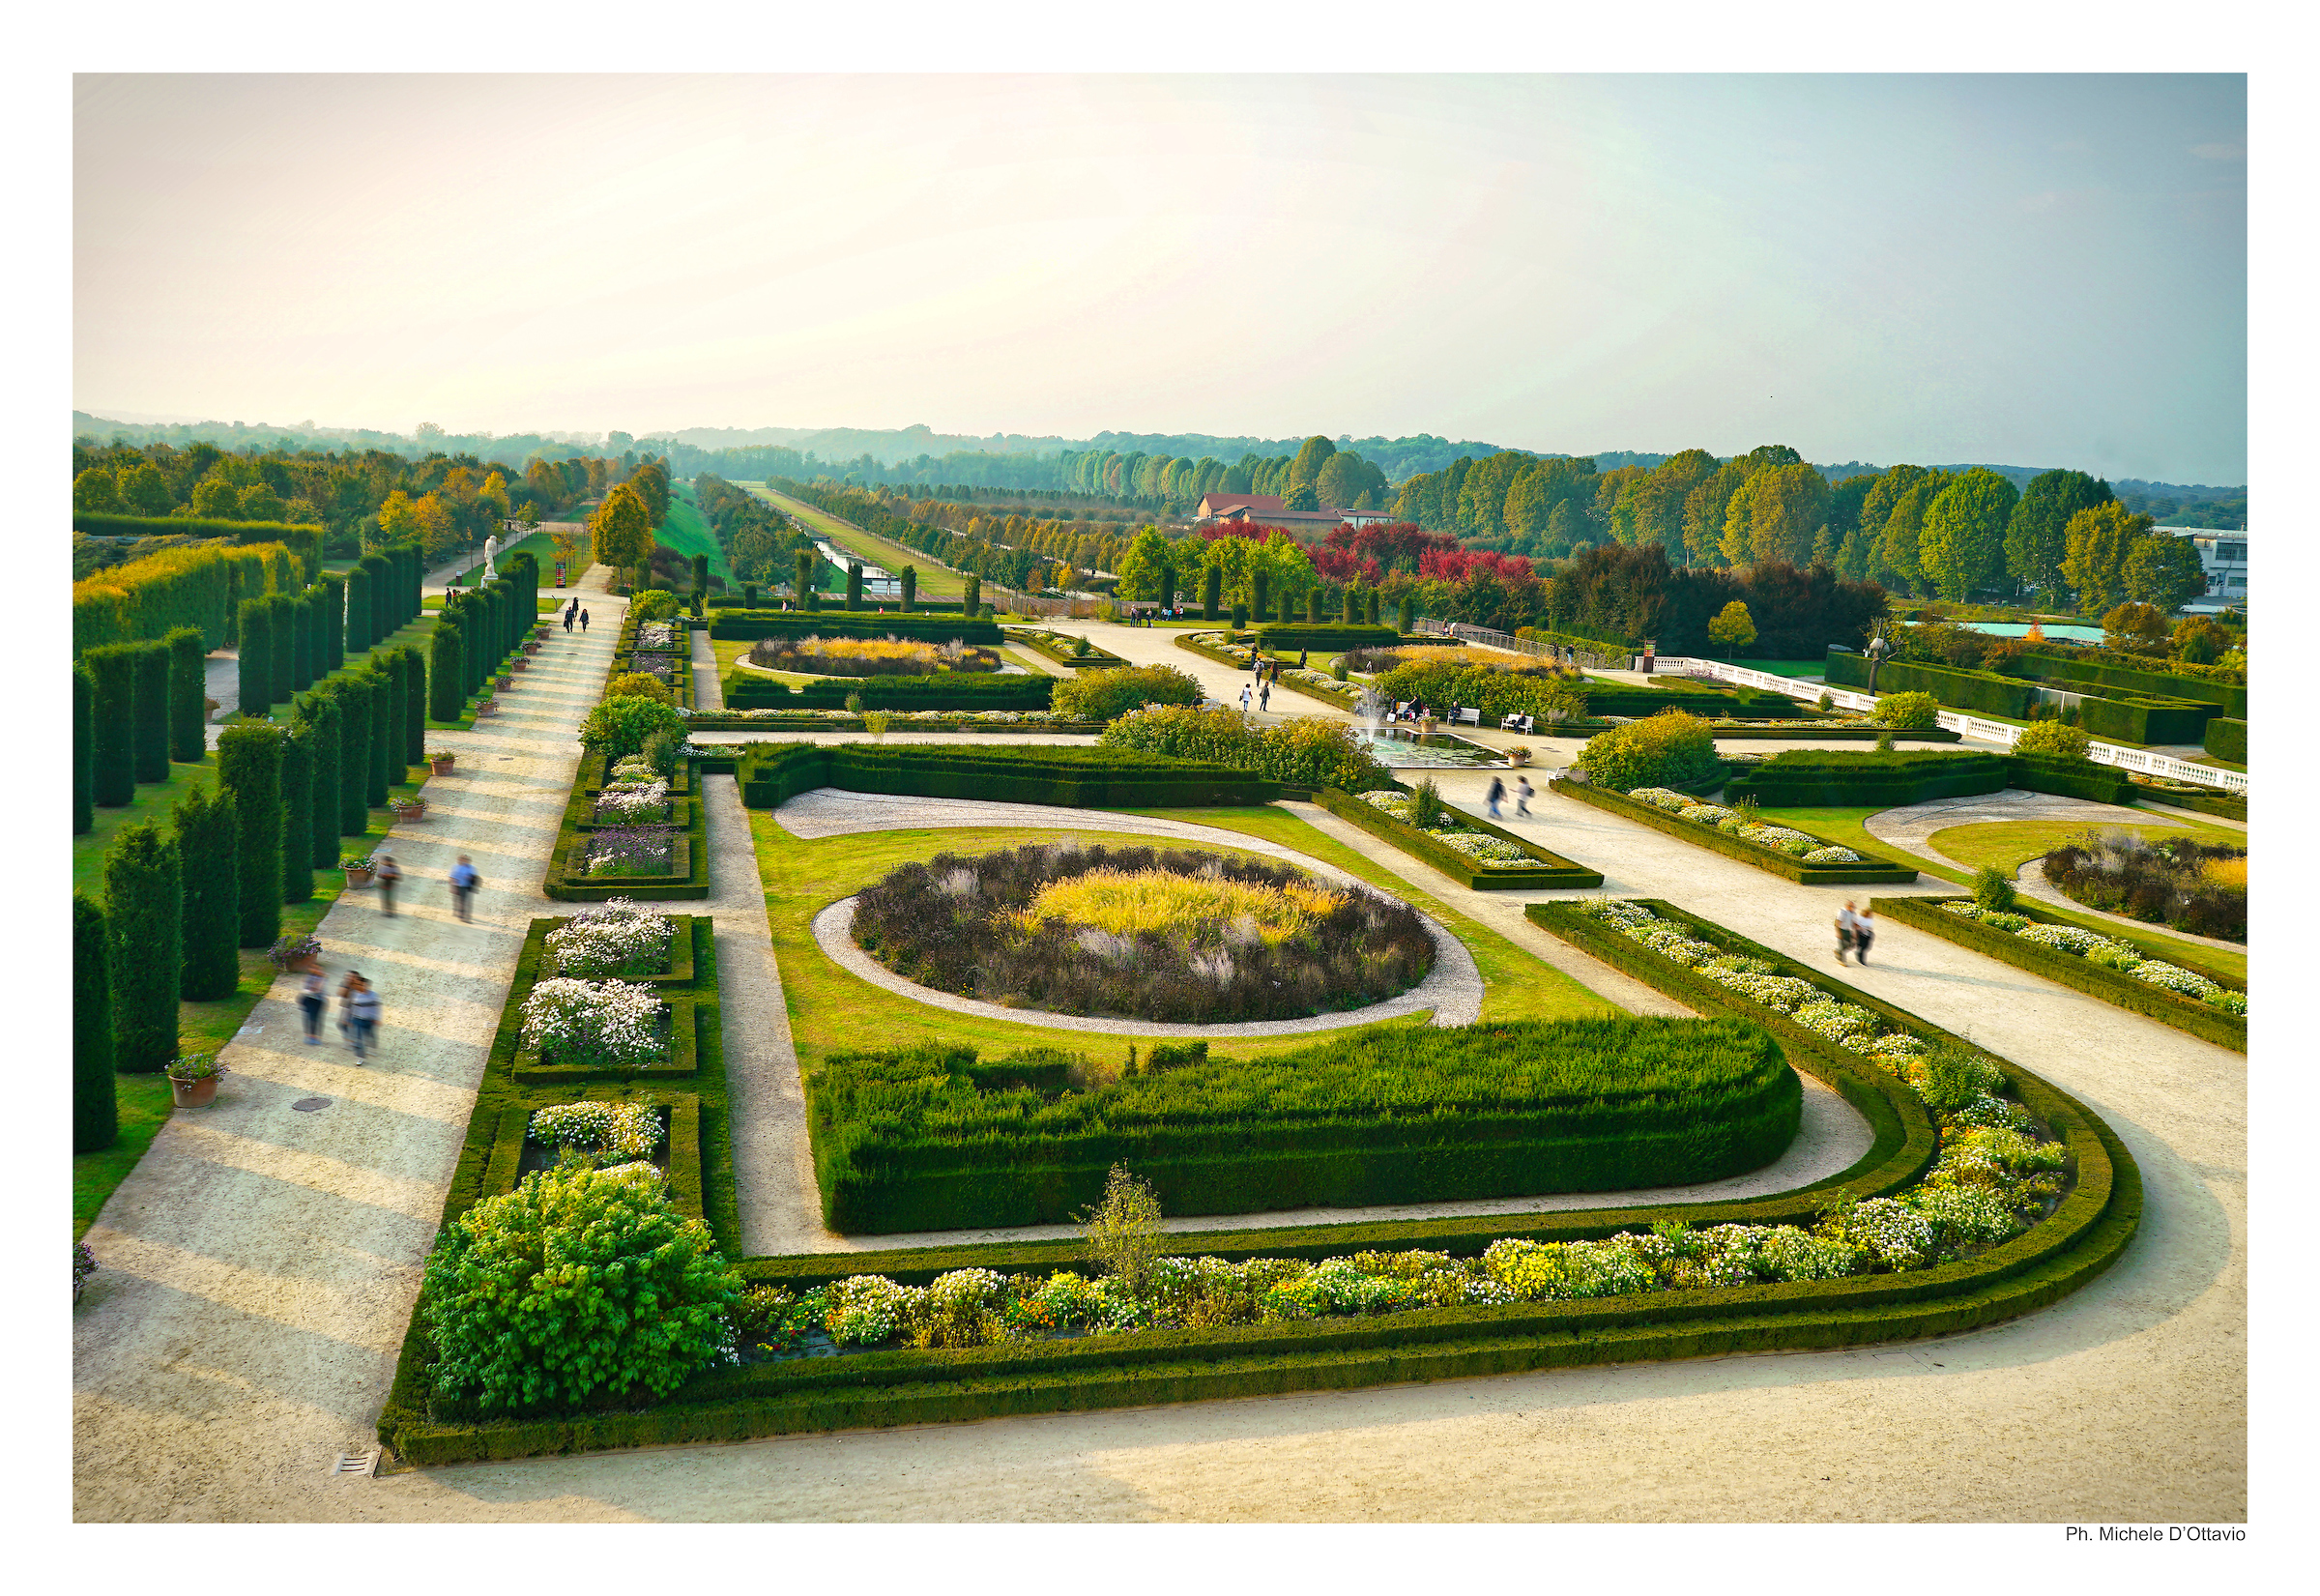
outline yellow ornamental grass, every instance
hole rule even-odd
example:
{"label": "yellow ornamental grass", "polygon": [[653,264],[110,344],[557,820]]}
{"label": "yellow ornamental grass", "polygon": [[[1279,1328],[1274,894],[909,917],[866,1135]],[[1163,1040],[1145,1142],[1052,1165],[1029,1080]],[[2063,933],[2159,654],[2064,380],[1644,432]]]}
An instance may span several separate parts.
{"label": "yellow ornamental grass", "polygon": [[1049,884],[1011,921],[1029,931],[1050,918],[1128,938],[1147,931],[1179,937],[1198,944],[1216,944],[1231,930],[1243,942],[1254,936],[1271,946],[1298,934],[1340,904],[1343,895],[1314,884],[1296,883],[1281,888],[1223,880],[1204,880],[1162,871],[1097,870]]}
{"label": "yellow ornamental grass", "polygon": [[2198,873],[2201,883],[2218,889],[2244,894],[2248,887],[2248,861],[2245,856],[2235,858],[2210,859],[2203,862]]}

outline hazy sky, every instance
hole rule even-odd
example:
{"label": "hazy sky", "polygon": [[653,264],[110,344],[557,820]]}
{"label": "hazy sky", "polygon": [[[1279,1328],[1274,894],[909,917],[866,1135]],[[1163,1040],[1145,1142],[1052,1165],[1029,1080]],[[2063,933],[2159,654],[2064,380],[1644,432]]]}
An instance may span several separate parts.
{"label": "hazy sky", "polygon": [[927,423],[940,431],[1436,434],[1563,451],[1792,444],[1815,461],[1996,461],[2177,481],[2241,483],[2247,477],[2246,95],[2242,77],[385,77],[81,76],[76,91],[74,402],[79,409],[457,431]]}

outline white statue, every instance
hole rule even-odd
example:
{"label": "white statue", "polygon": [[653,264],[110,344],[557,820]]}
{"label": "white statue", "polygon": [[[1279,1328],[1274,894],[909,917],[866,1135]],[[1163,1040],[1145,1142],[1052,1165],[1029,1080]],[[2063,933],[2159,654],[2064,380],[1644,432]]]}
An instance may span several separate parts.
{"label": "white statue", "polygon": [[487,535],[483,547],[485,563],[484,580],[489,581],[496,579],[496,556],[500,549],[501,545],[496,534]]}

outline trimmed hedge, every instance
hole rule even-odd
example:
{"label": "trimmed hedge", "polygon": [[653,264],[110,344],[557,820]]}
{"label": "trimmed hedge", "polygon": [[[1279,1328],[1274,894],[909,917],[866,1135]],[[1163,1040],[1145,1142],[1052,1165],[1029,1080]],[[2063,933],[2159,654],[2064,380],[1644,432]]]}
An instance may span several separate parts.
{"label": "trimmed hedge", "polygon": [[301,585],[300,559],[276,540],[251,546],[197,545],[172,548],[101,571],[72,585],[72,643],[76,654],[94,646],[160,637],[178,625],[199,626],[211,648],[232,646],[236,636],[236,612],[241,599]]}
{"label": "trimmed hedge", "polygon": [[812,612],[718,609],[711,612],[709,630],[712,640],[754,640],[770,637],[815,635],[873,640],[890,635],[909,640],[938,641],[958,640],[996,647],[1005,641],[996,622],[984,618],[967,619],[960,615],[849,612],[826,609]]}
{"label": "trimmed hedge", "polygon": [[2133,781],[2131,785],[2134,801],[2141,806],[2164,805],[2244,822],[2248,818],[2246,794],[2211,789],[2173,787]]}
{"label": "trimmed hedge", "polygon": [[307,720],[294,718],[280,740],[280,782],[282,824],[281,866],[281,900],[286,904],[309,902],[314,894],[314,862],[308,842],[313,830],[313,787],[315,734]]}
{"label": "trimmed hedge", "polygon": [[89,649],[82,654],[82,665],[92,679],[91,720],[91,789],[93,804],[116,808],[135,801],[134,732],[136,721],[136,655],[134,644],[111,644]]}
{"label": "trimmed hedge", "polygon": [[1320,789],[1313,798],[1320,806],[1354,826],[1387,841],[1471,889],[1485,890],[1594,888],[1604,885],[1604,874],[1540,849],[1529,840],[1462,811],[1459,819],[1469,828],[1515,844],[1540,862],[1537,867],[1483,868],[1478,860],[1357,797],[1332,789]]}
{"label": "trimmed hedge", "polygon": [[239,981],[240,911],[240,823],[233,795],[224,790],[195,788],[179,800],[174,816],[174,830],[181,861],[182,937],[179,998],[203,1002],[223,998],[235,992]]}
{"label": "trimmed hedge", "polygon": [[2150,697],[2178,699],[2217,705],[2221,715],[2246,721],[2248,707],[2246,686],[2209,679],[2108,664],[2059,651],[2031,649],[2023,656],[2041,677],[2050,682],[2087,682]]}
{"label": "trimmed hedge", "polygon": [[[2075,682],[2061,690],[2079,694],[2077,725],[2097,739],[2143,744],[2200,741],[2207,720],[2217,713],[2216,706],[2183,698],[2141,695],[2097,682]],[[1990,672],[1956,669],[1908,660],[1888,660],[1877,673],[1884,691],[1928,691],[1948,709],[2027,721],[2044,701],[2039,682]],[[1831,683],[1866,688],[1870,662],[1861,654],[1832,652],[1826,658],[1825,680]]]}
{"label": "trimmed hedge", "polygon": [[125,646],[132,653],[135,716],[132,728],[132,768],[138,783],[166,782],[170,773],[170,679],[171,648],[161,639],[151,639]]}
{"label": "trimmed hedge", "polygon": [[1820,713],[1814,707],[1776,691],[1740,687],[1729,689],[1638,687],[1618,683],[1600,683],[1590,680],[1577,684],[1591,717],[1610,715],[1640,718],[1673,708],[1707,719],[1726,718],[1744,720],[1816,719]]}
{"label": "trimmed hedge", "polygon": [[1083,657],[1033,633],[1033,627],[1016,627],[1004,631],[1008,641],[1057,662],[1078,669],[1098,669],[1127,666],[1133,662],[1088,642],[1088,653]]}
{"label": "trimmed hedge", "polygon": [[86,667],[75,663],[72,669],[72,738],[71,753],[72,768],[73,834],[78,835],[93,830],[95,738],[94,711],[95,682]]}
{"label": "trimmed hedge", "polygon": [[[1258,1060],[1210,1059],[1159,1077],[1133,1077],[1111,1088],[1108,1113],[1072,1115],[1053,1092],[976,1082],[971,1049],[955,1049],[930,1088],[918,1058],[832,1054],[807,1082],[807,1112],[826,1224],[846,1234],[1058,1223],[1101,1198],[1109,1168],[1125,1161],[1149,1180],[1169,1212],[1181,1215],[1640,1189],[1733,1176],[1775,1161],[1795,1137],[1802,1088],[1773,1040],[1754,1025],[1622,1017],[1568,1022],[1513,1022],[1465,1028],[1371,1026]],[[1454,1098],[1412,1113],[1413,1087],[1394,1082],[1438,1082]],[[1249,1098],[1291,1100],[1252,1118],[1239,1106]],[[1044,1105],[1064,1122],[1040,1119]]]}
{"label": "trimmed hedge", "polygon": [[218,788],[231,795],[239,823],[240,933],[243,947],[269,947],[280,934],[282,896],[283,812],[280,780],[281,730],[270,724],[245,723],[225,728],[218,751]]}
{"label": "trimmed hedge", "polygon": [[2248,764],[2247,739],[2248,725],[2246,720],[2218,716],[2208,721],[2202,740],[2203,749],[2213,757],[2241,765]]}
{"label": "trimmed hedge", "polygon": [[76,1154],[100,1150],[112,1145],[118,1134],[118,1107],[110,996],[108,942],[104,912],[95,900],[76,891],[72,906],[72,991],[73,1049],[72,1150]]}
{"label": "trimmed hedge", "polygon": [[1252,806],[1270,802],[1282,793],[1279,782],[1230,767],[1169,759],[1122,749],[1030,745],[971,747],[752,742],[734,751],[743,801],[748,807],[774,808],[798,794],[824,787],[918,797],[942,797],[1090,808]]}
{"label": "trimmed hedge", "polygon": [[326,529],[320,525],[189,517],[147,517],[128,514],[75,511],[72,529],[85,536],[136,537],[184,537],[228,539],[238,545],[279,543],[296,555],[304,577],[310,581],[319,566]]}
{"label": "trimmed hedge", "polygon": [[926,710],[1044,710],[1050,708],[1058,679],[1046,676],[944,673],[932,677],[884,677],[814,681],[794,691],[787,682],[739,669],[723,682],[726,709],[819,709],[843,707],[850,696],[859,694],[864,709],[908,711]]}
{"label": "trimmed hedge", "polygon": [[[2021,937],[1954,914],[1939,906],[1958,898],[1872,898],[1872,912],[2170,1026],[2243,1054],[2247,1053],[2247,1018],[2219,1010],[2067,953],[2044,947]],[[2190,970],[2229,989],[2246,992],[2246,982],[2211,968],[2194,966],[2173,952],[2155,952],[2151,955]],[[2017,900],[2012,911],[2039,923],[2083,925],[2047,912],[2032,902]]]}
{"label": "trimmed hedge", "polygon": [[1401,639],[1396,627],[1387,625],[1296,623],[1261,624],[1256,630],[1258,645],[1265,653],[1319,650],[1341,653],[1362,648],[1386,648],[1395,646]]}
{"label": "trimmed hedge", "polygon": [[206,646],[199,628],[186,626],[173,629],[162,640],[169,653],[169,687],[166,713],[170,760],[182,763],[197,763],[206,757]]}
{"label": "trimmed hedge", "polygon": [[237,671],[238,677],[237,712],[253,719],[265,719],[272,704],[272,630],[275,619],[273,608],[266,599],[245,599],[239,609]]}
{"label": "trimmed hedge", "polygon": [[[1564,797],[1576,798],[1803,885],[1855,885],[1915,882],[1919,871],[1871,855],[1863,855],[1861,864],[1811,866],[1785,854],[1734,837],[1711,827],[1680,820],[1673,814],[1598,786],[1556,778],[1550,783],[1551,790]],[[1816,836],[1812,839],[1824,846],[1839,846]]]}
{"label": "trimmed hedge", "polygon": [[1727,798],[1753,798],[1765,807],[1903,806],[1946,798],[1994,793],[2009,785],[2009,757],[1986,751],[1894,750],[1885,752],[1785,750],[1763,764],[1743,770],[1726,786]]}

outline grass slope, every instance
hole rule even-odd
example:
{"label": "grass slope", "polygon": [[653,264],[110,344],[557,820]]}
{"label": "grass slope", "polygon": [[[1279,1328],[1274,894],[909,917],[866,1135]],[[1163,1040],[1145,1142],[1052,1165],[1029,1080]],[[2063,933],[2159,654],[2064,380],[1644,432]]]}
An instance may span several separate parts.
{"label": "grass slope", "polygon": [[667,518],[655,535],[657,542],[689,558],[706,554],[709,558],[710,571],[724,582],[728,592],[739,594],[739,580],[729,566],[711,529],[689,497],[689,486],[672,491]]}
{"label": "grass slope", "polygon": [[966,579],[936,563],[932,557],[873,535],[826,513],[810,505],[757,484],[751,489],[803,525],[828,538],[834,545],[854,552],[895,573],[908,564],[918,568],[917,593],[929,598],[963,598]]}

